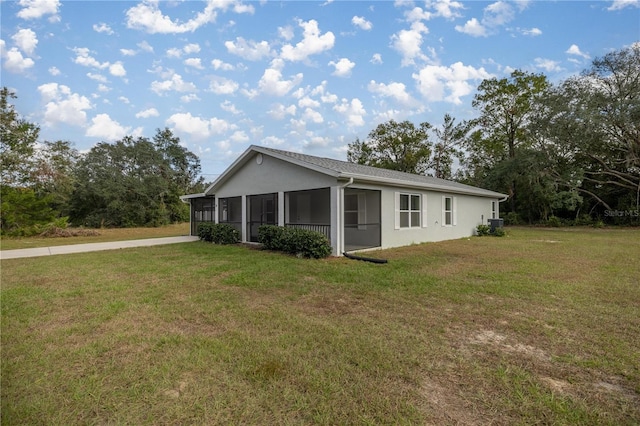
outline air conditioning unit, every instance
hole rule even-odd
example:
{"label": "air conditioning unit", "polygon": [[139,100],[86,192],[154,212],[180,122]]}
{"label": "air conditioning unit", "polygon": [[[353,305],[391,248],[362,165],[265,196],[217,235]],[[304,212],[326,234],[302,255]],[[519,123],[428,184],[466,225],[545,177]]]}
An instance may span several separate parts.
{"label": "air conditioning unit", "polygon": [[490,232],[493,233],[496,228],[503,228],[504,224],[504,220],[501,218],[497,219],[488,219],[488,221],[490,228]]}

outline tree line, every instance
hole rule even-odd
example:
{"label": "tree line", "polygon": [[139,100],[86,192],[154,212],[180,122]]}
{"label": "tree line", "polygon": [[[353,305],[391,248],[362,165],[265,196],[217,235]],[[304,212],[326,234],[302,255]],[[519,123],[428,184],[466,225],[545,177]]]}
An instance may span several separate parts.
{"label": "tree line", "polygon": [[478,111],[476,119],[456,123],[456,119],[445,113],[443,124],[437,128],[426,122],[415,125],[409,121],[397,122],[393,120],[377,126],[364,141],[357,139],[349,145],[347,161],[459,181],[508,194],[508,200],[500,207],[508,223],[589,223],[602,221],[623,224],[640,224],[640,42],[631,46],[594,59],[590,67],[580,74],[556,84],[551,84],[545,75],[516,70],[508,77],[487,79],[480,84],[471,105]]}
{"label": "tree line", "polygon": [[156,226],[189,220],[189,207],[179,199],[180,195],[193,192],[202,192],[204,188],[199,158],[180,144],[180,140],[168,129],[158,129],[152,139],[127,136],[114,143],[100,142],[85,153],[81,153],[68,141],[39,141],[39,127],[19,116],[11,102],[16,96],[7,87],[0,89],[0,133],[1,213],[0,224],[3,235],[31,235],[39,233],[49,224],[65,227],[69,224],[88,227],[115,227]]}

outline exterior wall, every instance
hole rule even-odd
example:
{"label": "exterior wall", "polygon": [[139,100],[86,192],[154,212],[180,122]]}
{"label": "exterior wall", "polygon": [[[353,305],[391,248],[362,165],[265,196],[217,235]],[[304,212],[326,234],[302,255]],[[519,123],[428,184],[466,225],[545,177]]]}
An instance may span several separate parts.
{"label": "exterior wall", "polygon": [[329,187],[336,184],[336,179],[331,177],[275,158],[267,155],[262,155],[262,165],[256,162],[257,155],[252,155],[241,169],[235,172],[221,187],[216,190],[216,198],[222,198],[243,195],[251,195],[295,191]]}
{"label": "exterior wall", "polygon": [[[487,220],[491,217],[491,201],[499,201],[495,199],[433,191],[411,190],[399,188],[387,187],[382,190],[381,198],[382,232],[382,241],[381,248],[397,247],[426,242],[431,242],[468,237],[474,235],[478,224],[487,224]],[[422,199],[421,214],[421,223],[419,228],[406,228],[396,229],[396,192],[421,195]],[[450,226],[443,226],[443,196],[455,198],[455,224]]]}

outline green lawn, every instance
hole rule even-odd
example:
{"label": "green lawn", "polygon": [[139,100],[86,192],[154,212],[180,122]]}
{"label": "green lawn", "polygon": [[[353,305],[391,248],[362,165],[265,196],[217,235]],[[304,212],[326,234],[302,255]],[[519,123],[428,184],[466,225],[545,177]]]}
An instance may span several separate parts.
{"label": "green lawn", "polygon": [[513,229],[506,238],[477,237],[371,253],[390,260],[382,265],[344,259],[306,260],[239,246],[216,246],[200,242],[104,252],[1,261],[2,424],[257,424],[547,424],[638,425],[640,417],[640,229]]}

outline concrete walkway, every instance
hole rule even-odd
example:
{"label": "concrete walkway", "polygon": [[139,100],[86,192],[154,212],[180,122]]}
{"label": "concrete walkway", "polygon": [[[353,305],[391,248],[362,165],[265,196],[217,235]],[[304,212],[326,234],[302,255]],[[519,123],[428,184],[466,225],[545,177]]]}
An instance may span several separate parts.
{"label": "concrete walkway", "polygon": [[197,241],[199,237],[191,236],[179,236],[177,237],[171,237],[146,239],[93,243],[34,248],[25,249],[7,250],[0,251],[0,260],[8,259],[23,258],[87,252],[139,247],[161,245]]}

